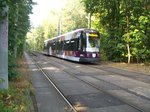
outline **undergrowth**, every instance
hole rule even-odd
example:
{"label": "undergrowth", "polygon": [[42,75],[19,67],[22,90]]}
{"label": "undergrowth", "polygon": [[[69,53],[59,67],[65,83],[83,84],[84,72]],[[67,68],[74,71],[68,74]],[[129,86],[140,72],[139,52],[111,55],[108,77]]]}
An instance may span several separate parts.
{"label": "undergrowth", "polygon": [[0,112],[30,112],[30,106],[31,102],[29,95],[30,97],[30,85],[28,79],[27,67],[25,62],[24,59],[20,59],[14,60],[9,61],[9,89],[7,90],[0,90]]}

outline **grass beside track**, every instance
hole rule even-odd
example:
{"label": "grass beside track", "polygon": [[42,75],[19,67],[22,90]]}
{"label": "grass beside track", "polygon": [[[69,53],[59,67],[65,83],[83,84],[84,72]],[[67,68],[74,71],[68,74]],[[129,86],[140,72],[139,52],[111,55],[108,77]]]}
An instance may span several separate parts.
{"label": "grass beside track", "polygon": [[102,65],[106,65],[112,67],[118,68],[126,70],[133,71],[134,73],[134,71],[146,74],[150,75],[150,63],[133,63],[135,64],[131,63],[130,64],[121,62],[120,63],[118,62],[112,62],[102,61],[102,63],[101,61]]}
{"label": "grass beside track", "polygon": [[[18,66],[11,66],[11,74],[9,70],[9,89],[7,90],[0,90],[0,112],[31,112],[31,105],[30,92],[30,88],[31,86],[29,82],[29,74],[27,70],[27,65],[24,58],[20,58],[22,59],[13,60],[13,62],[17,62],[14,64]],[[14,65],[13,63],[12,65]]]}

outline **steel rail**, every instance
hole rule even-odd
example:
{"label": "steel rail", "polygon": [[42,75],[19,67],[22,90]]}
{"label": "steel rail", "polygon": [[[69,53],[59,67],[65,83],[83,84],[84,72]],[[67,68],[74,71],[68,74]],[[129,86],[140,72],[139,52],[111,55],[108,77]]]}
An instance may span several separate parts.
{"label": "steel rail", "polygon": [[[67,72],[65,73],[69,74],[73,77],[91,86],[98,90],[103,92],[115,98],[116,98],[121,101],[133,108],[139,111],[140,112],[146,112],[144,110],[130,103],[129,103],[126,101],[122,99],[121,99],[114,95],[100,88],[93,84],[88,81],[86,81],[77,77],[78,74],[74,73],[64,70],[62,71]],[[53,62],[58,62],[56,63],[63,64],[57,61],[53,60]],[[53,65],[57,67],[59,67],[57,65],[53,64],[51,65]],[[65,64],[65,66],[68,66],[68,65]],[[89,65],[88,67],[90,67]],[[72,68],[73,67],[71,67],[71,68]],[[93,68],[94,68],[94,67],[93,66]],[[97,67],[97,69],[98,69],[98,68]],[[120,86],[120,88],[121,88],[121,87]],[[70,67],[70,66],[69,66],[69,67]]]}
{"label": "steel rail", "polygon": [[[136,93],[124,88],[117,85],[101,79],[97,79],[103,81],[110,84],[118,87],[128,92],[141,97],[147,100],[150,100],[150,98],[147,97]],[[112,71],[106,70],[102,68],[100,68],[96,66],[86,65],[87,66],[85,67],[92,68],[99,70],[102,70],[108,72],[114,73],[120,76],[120,75],[124,75],[122,76],[133,79],[139,81],[139,80],[133,78],[120,73],[119,73]],[[60,62],[55,61],[55,62],[60,63]],[[67,64],[64,65],[68,66]],[[95,78],[94,75],[93,78]],[[85,66],[85,65],[81,65],[84,66]],[[53,61],[54,61],[54,60],[53,59]],[[72,68],[73,67],[71,67],[71,68]],[[112,68],[113,68],[113,67],[112,66]],[[120,68],[120,70],[121,70],[121,69]],[[144,83],[145,83],[145,82],[144,81]],[[70,67],[70,66],[69,66],[69,67]]]}
{"label": "steel rail", "polygon": [[40,67],[41,66],[37,64],[35,60],[35,59],[32,58],[32,59],[34,62],[34,63],[42,73],[46,78],[52,85],[57,91],[65,101],[71,108],[71,112],[72,112],[73,109],[73,112],[78,112],[75,108],[67,99],[63,94],[57,87],[53,81],[49,78],[47,73],[43,71],[44,70]]}
{"label": "steel rail", "polygon": [[74,77],[79,80],[95,88],[96,89],[101,91],[115,98],[116,98],[121,101],[133,108],[139,111],[140,112],[146,112],[144,110],[138,107],[133,105],[122,99],[121,99],[114,95],[102,89],[101,89],[95,85],[89,82],[90,81],[86,81],[82,79],[81,79],[76,76],[78,74],[71,73],[67,71],[63,70],[65,72],[69,74],[73,74],[70,76]]}
{"label": "steel rail", "polygon": [[[67,72],[65,73],[69,74],[73,77],[91,86],[98,90],[99,90],[115,98],[116,98],[121,101],[133,108],[139,111],[140,112],[146,112],[144,110],[130,103],[129,103],[126,101],[122,99],[121,99],[114,95],[109,92],[105,91],[106,90],[101,89],[95,85],[91,83],[88,81],[86,81],[77,77],[78,74],[77,74],[70,72],[69,72],[65,70],[62,71]],[[55,62],[59,63],[59,62],[52,60]],[[52,64],[55,66],[57,65]],[[66,66],[67,66],[67,65],[66,64]],[[70,66],[69,65],[69,67],[70,67]]]}

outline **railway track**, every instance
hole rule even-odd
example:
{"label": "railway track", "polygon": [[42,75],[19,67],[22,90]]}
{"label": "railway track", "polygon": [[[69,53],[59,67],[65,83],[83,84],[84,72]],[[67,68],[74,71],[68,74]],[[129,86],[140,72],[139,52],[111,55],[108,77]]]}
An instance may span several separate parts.
{"label": "railway track", "polygon": [[[89,69],[93,68],[96,69],[108,72],[110,72],[114,75],[116,75],[125,77],[130,78],[135,80],[144,82],[145,83],[149,83],[150,81],[150,76],[144,74],[133,72],[126,73],[129,72],[124,70],[123,70],[115,68],[109,67],[108,68],[104,67],[99,67],[99,63],[96,67],[94,63],[94,66],[90,64],[87,65],[83,64],[79,64],[80,66],[85,67]],[[117,86],[118,88],[122,88],[121,89],[133,94],[137,95],[145,99],[150,100],[150,97],[147,97],[139,94],[132,91],[119,86],[108,81],[101,79],[97,79],[103,81],[104,82],[109,83],[111,85]],[[66,65],[64,66],[72,67],[73,70],[75,68],[73,67],[77,64],[75,63],[70,62],[68,63],[62,63]],[[56,59],[52,60],[60,64],[63,62],[65,61],[63,60],[61,60],[57,61],[57,59],[55,60]],[[80,71],[80,73],[75,73],[75,76],[78,76],[78,74],[84,74],[84,73]],[[94,76],[96,75],[92,76],[91,77],[96,79],[97,77]],[[138,79],[134,78],[138,76],[139,77]],[[117,70],[115,69],[119,70],[118,72],[114,70]],[[69,65],[73,64],[72,65],[72,66]],[[125,73],[123,72],[125,71]]]}
{"label": "railway track", "polygon": [[[68,69],[65,69],[64,65],[63,66],[62,63],[63,60],[60,60],[58,61],[53,58],[53,61],[52,59],[50,64],[52,64],[54,66],[58,68],[61,68],[62,71],[81,81],[82,82],[83,82],[102,92],[105,94],[107,94],[112,97],[116,99],[117,99],[125,104],[126,104],[130,107],[135,109],[136,110],[138,111],[136,112],[147,112],[145,111],[149,112],[146,110],[142,109],[139,107],[125,100],[121,99],[115,95],[111,93],[108,91],[104,90],[101,88],[100,88],[94,84],[89,81],[85,80],[81,78],[79,78],[85,74],[80,71],[76,72],[78,73],[71,72],[69,71],[73,71],[74,68],[70,66],[70,62],[69,65],[65,63],[64,62],[63,64],[65,64],[65,66],[69,67],[69,69],[71,68],[71,70],[66,70]],[[44,58],[43,55],[41,59],[45,61],[43,62],[49,62],[49,58],[47,61],[47,58],[43,59]],[[41,58],[41,55],[37,54],[34,56],[38,57],[40,56]],[[75,64],[71,65],[74,66],[79,66],[77,63],[77,65]],[[109,84],[113,85],[112,83],[104,81],[106,82],[104,83],[111,83]],[[126,91],[128,90],[123,89]],[[47,76],[48,78],[50,77],[48,76]],[[120,88],[119,85],[118,88]],[[56,82],[58,81],[53,81]],[[84,66],[83,64],[82,66]],[[80,77],[79,75],[80,73]],[[116,86],[115,84],[114,86]]]}
{"label": "railway track", "polygon": [[[77,112],[77,111],[74,107],[64,95],[61,91],[61,89],[60,91],[56,84],[52,81],[53,80],[49,78],[51,77],[48,77],[47,73],[43,70],[40,64],[36,63],[36,60],[32,57],[33,62],[34,62],[37,67],[45,77],[49,82],[55,89],[60,95],[69,106],[70,108],[69,112]],[[33,52],[32,55],[29,55],[31,56],[34,55],[32,56],[36,56]]]}
{"label": "railway track", "polygon": [[107,66],[107,69],[105,66],[101,66],[101,64],[93,65],[89,64],[88,66],[94,68],[109,72],[120,75],[126,77],[127,77],[140,81],[147,83],[150,83],[150,74],[139,73],[135,71],[136,72],[132,71],[129,71],[116,68]]}
{"label": "railway track", "polygon": [[[131,78],[135,80],[141,81],[146,83],[150,83],[150,73],[149,75],[147,74],[140,73],[131,71],[129,73],[128,71],[116,68],[107,66],[107,67],[102,65],[99,63],[80,63],[79,65],[84,67],[88,67],[89,69],[93,68],[105,71],[110,72],[114,74],[116,74],[126,77]],[[70,63],[72,66],[75,66],[76,63],[72,62],[74,63],[71,62],[71,64],[68,60],[69,64],[69,65],[65,64],[68,66],[70,66]],[[64,60],[59,60],[59,62],[57,60],[58,63],[62,62],[64,62]],[[56,59],[54,58],[53,58],[54,60]]]}

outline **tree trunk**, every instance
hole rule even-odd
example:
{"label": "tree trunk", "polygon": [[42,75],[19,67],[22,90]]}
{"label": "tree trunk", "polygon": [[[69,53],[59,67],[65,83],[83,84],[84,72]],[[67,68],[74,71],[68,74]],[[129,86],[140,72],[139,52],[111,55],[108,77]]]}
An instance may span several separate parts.
{"label": "tree trunk", "polygon": [[127,46],[128,54],[128,65],[130,62],[131,58],[130,47],[128,42]]}
{"label": "tree trunk", "polygon": [[[128,65],[130,62],[131,55],[130,51],[130,47],[129,42],[127,42],[127,46],[128,56]],[[126,16],[127,22],[127,33],[129,33],[129,16]],[[130,37],[130,36],[128,34],[127,39],[128,41]]]}
{"label": "tree trunk", "polygon": [[18,55],[17,50],[17,39],[18,35],[16,31],[15,36],[15,40],[14,53],[14,57],[17,58],[17,53]]}
{"label": "tree trunk", "polygon": [[144,7],[146,11],[148,8],[147,2],[149,1],[145,0],[144,1]]}
{"label": "tree trunk", "polygon": [[88,16],[88,27],[90,30],[91,26],[91,13],[89,13]]}
{"label": "tree trunk", "polygon": [[0,89],[8,89],[8,8],[7,5],[4,9],[3,7],[2,13],[5,18],[0,22],[0,80],[3,80],[2,82],[0,81]]}
{"label": "tree trunk", "polygon": [[[18,53],[17,48],[17,44],[18,32],[16,30],[15,34],[15,40],[14,53],[14,57],[17,58],[17,53],[18,55],[17,51]],[[18,4],[16,2],[16,12],[15,25],[15,26],[17,30],[18,24]]]}
{"label": "tree trunk", "polygon": [[[130,19],[129,12],[129,7],[128,9],[129,6],[126,0],[125,5],[126,3],[126,32],[129,33],[129,17]],[[128,58],[128,63],[130,63],[131,55],[130,48],[130,44],[128,43],[130,43],[129,39],[130,37],[128,33],[127,40],[127,44]],[[130,0],[128,1],[130,4]]]}

